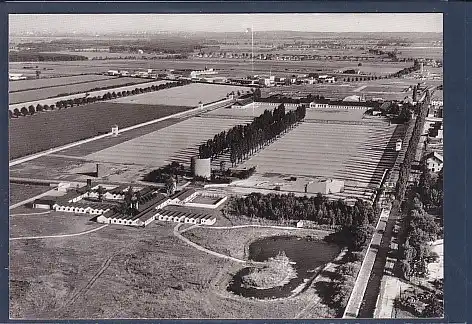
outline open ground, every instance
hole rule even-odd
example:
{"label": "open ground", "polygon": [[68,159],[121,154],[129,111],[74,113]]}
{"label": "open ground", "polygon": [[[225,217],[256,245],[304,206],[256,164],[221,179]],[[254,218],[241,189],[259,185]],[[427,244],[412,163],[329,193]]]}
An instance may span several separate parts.
{"label": "open ground", "polygon": [[[240,265],[221,259],[187,246],[172,235],[172,226],[156,222],[143,229],[136,229],[118,226],[109,226],[83,236],[17,241],[10,242],[11,260],[10,268],[11,284],[10,316],[20,319],[40,318],[185,318],[293,318],[309,304],[315,291],[313,287],[296,297],[278,301],[261,301],[242,298],[230,294],[225,288],[231,273],[239,269]],[[51,218],[50,226],[54,226],[62,218],[60,233],[76,232],[89,227],[89,222],[81,216],[62,215],[58,213]],[[251,228],[238,230],[225,239],[226,245],[235,237],[254,238],[266,235],[276,235],[277,229],[268,230]],[[24,227],[21,233],[29,233],[35,225],[12,217],[17,227]],[[326,310],[319,307],[306,313],[307,317],[322,317]],[[245,240],[239,240],[231,249],[244,251]]]}

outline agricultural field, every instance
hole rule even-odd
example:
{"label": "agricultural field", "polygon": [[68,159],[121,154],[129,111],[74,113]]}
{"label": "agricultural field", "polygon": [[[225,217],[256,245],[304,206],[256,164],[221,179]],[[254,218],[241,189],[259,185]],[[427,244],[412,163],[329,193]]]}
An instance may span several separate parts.
{"label": "agricultural field", "polygon": [[10,195],[10,204],[12,205],[22,201],[51,190],[50,186],[42,185],[36,185],[24,184],[10,183],[9,193]]}
{"label": "agricultural field", "polygon": [[[9,63],[9,71],[12,73],[23,73],[27,74],[28,69],[23,69],[24,66],[32,67],[31,72],[34,75],[36,66],[42,70],[42,74],[49,75],[74,75],[85,73],[100,73],[105,72],[110,69],[126,70],[130,71],[134,70],[153,69],[160,72],[170,69],[179,69],[202,70],[206,67],[219,70],[219,76],[238,77],[243,77],[252,74],[252,69],[251,60],[194,58],[196,59],[178,60],[169,59],[149,60],[120,60],[61,62],[15,63]],[[331,61],[327,60],[307,61],[270,61],[254,60],[254,74],[259,74],[268,75],[270,72],[280,74],[280,75],[298,73],[321,72],[332,73],[337,70],[351,68],[358,68],[358,61]],[[397,71],[409,66],[411,66],[412,62],[362,62],[362,67],[367,69],[371,66],[380,69],[390,69]]]}
{"label": "agricultural field", "polygon": [[128,77],[121,78],[112,78],[103,80],[99,80],[75,84],[69,84],[39,89],[30,90],[14,92],[9,94],[9,98],[10,104],[22,103],[48,98],[56,97],[62,95],[67,95],[77,93],[87,92],[95,88],[106,87],[116,87],[123,86],[127,84],[136,84],[148,82],[150,80]]}
{"label": "agricultural field", "polygon": [[92,104],[65,109],[37,113],[33,116],[10,119],[9,135],[10,145],[10,158],[13,159],[77,141],[83,139],[95,136],[103,132],[111,132],[111,126],[117,124],[121,128],[127,127],[187,110],[187,107],[158,105],[121,104],[108,102],[101,102]]}
{"label": "agricultural field", "polygon": [[244,123],[240,120],[232,119],[194,117],[165,128],[131,140],[86,156],[87,159],[99,161],[121,163],[157,166],[162,166],[172,161],[175,161],[186,164],[190,164],[190,158],[198,153],[198,145],[202,142],[212,138],[215,134],[239,124]]}
{"label": "agricultural field", "polygon": [[256,175],[246,180],[240,181],[237,185],[267,189],[272,189],[279,178],[290,176],[301,176],[325,179],[332,178],[345,181],[345,192],[335,196],[344,197],[358,197],[369,198],[372,194],[374,189],[380,182],[384,170],[393,166],[397,154],[394,150],[395,140],[402,135],[403,125],[362,125],[314,123],[308,121],[301,124],[242,164],[240,168],[256,166]]}
{"label": "agricultural field", "polygon": [[21,91],[51,87],[81,83],[96,81],[112,79],[117,77],[113,77],[104,75],[79,75],[77,76],[62,77],[52,78],[44,78],[27,80],[9,81],[9,93]]}
{"label": "agricultural field", "polygon": [[221,99],[225,99],[228,93],[240,91],[245,92],[250,91],[250,88],[238,86],[220,85],[197,83],[193,83],[180,87],[165,89],[155,92],[141,94],[124,98],[115,99],[111,101],[118,103],[149,104],[175,105],[179,106],[196,107],[201,102],[205,104],[213,102]]}

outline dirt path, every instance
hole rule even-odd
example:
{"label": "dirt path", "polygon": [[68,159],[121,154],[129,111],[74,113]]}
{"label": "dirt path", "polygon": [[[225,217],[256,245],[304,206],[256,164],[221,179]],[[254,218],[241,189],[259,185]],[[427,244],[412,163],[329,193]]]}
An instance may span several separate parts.
{"label": "dirt path", "polygon": [[83,232],[71,234],[56,235],[44,236],[36,236],[20,237],[12,238],[8,239],[11,241],[16,240],[26,240],[41,239],[58,238],[62,238],[78,236],[85,235],[99,230],[103,228],[108,226],[108,224],[107,224],[97,228]]}
{"label": "dirt path", "polygon": [[212,255],[217,257],[226,259],[234,261],[240,263],[247,263],[247,261],[231,257],[211,250],[205,248],[193,242],[182,236],[178,229],[179,229],[182,224],[178,223],[174,228],[173,232],[176,237],[187,244],[201,251]]}
{"label": "dirt path", "polygon": [[24,213],[14,214],[10,214],[10,216],[25,216],[38,215],[42,215],[49,214],[52,212],[50,211],[45,211],[45,212],[29,213]]}

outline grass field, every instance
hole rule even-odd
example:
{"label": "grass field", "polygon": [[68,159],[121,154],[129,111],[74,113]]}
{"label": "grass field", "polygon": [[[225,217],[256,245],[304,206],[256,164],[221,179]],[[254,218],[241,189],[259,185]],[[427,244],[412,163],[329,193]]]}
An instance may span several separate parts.
{"label": "grass field", "polygon": [[191,84],[180,87],[165,89],[156,92],[141,94],[130,97],[116,99],[112,102],[123,103],[146,104],[153,104],[172,105],[194,107],[198,106],[199,102],[208,103],[221,99],[225,99],[227,94],[233,91],[236,93],[237,91],[246,92],[251,88],[245,87],[205,84],[201,83],[191,83]]}
{"label": "grass field", "polygon": [[10,204],[15,204],[22,201],[40,194],[45,192],[51,189],[49,186],[35,185],[24,184],[10,183]]}
{"label": "grass field", "polygon": [[[231,274],[240,269],[240,265],[211,256],[186,245],[172,235],[172,225],[155,222],[143,229],[138,229],[121,226],[109,226],[87,235],[65,238],[11,242],[10,283],[10,316],[17,319],[74,318],[290,318],[294,318],[310,304],[316,289],[312,288],[294,298],[274,301],[263,301],[247,299],[230,294],[225,288]],[[87,221],[70,215],[58,216],[48,224],[62,232],[77,232],[88,226]],[[322,304],[302,314],[310,318],[316,318],[326,314]],[[249,229],[241,238],[264,233]],[[23,226],[27,229],[36,225],[28,222],[17,222],[18,226]],[[225,246],[231,240],[223,238]],[[232,248],[241,247],[239,243]]]}
{"label": "grass field", "polygon": [[131,140],[89,155],[85,157],[94,160],[121,163],[137,164],[157,166],[161,166],[171,161],[177,161],[189,165],[191,156],[198,154],[198,146],[201,142],[205,141],[221,131],[226,130],[236,125],[241,124],[241,120],[214,118],[204,118],[194,117],[168,127]]}
{"label": "grass field", "polygon": [[46,112],[10,120],[10,158],[16,158],[98,135],[99,132],[111,132],[111,126],[116,124],[122,128],[184,111],[189,108],[176,106],[122,104],[103,102],[71,108]]}
{"label": "grass field", "polygon": [[[10,237],[45,236],[55,235],[74,234],[94,229],[100,227],[101,225],[95,222],[89,221],[92,217],[89,215],[78,215],[71,213],[51,211],[49,214],[35,215],[34,213],[46,212],[45,210],[35,209],[29,209],[29,213],[33,213],[30,215],[16,215],[13,212],[10,218]],[[23,225],[28,222],[27,226]]]}
{"label": "grass field", "polygon": [[29,90],[10,93],[9,96],[10,104],[33,101],[41,99],[54,97],[60,95],[67,95],[77,93],[86,92],[95,88],[106,87],[119,87],[130,83],[135,84],[147,82],[150,81],[145,79],[122,77],[124,78],[116,78],[103,80],[99,80],[76,84],[70,84],[40,89]]}
{"label": "grass field", "polygon": [[95,81],[112,79],[113,77],[102,75],[81,75],[77,76],[62,77],[52,78],[46,78],[26,80],[9,81],[9,92],[23,91],[32,89],[36,89],[48,87],[52,87],[85,82],[90,82]]}

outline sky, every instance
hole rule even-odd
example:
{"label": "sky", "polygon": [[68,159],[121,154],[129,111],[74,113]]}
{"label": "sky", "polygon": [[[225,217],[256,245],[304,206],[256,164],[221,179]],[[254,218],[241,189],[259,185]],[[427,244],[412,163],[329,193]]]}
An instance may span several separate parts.
{"label": "sky", "polygon": [[277,30],[294,31],[327,32],[443,32],[443,19],[441,13],[361,13],[355,14],[347,13],[337,14],[325,13],[323,14],[32,14],[13,14],[9,15],[10,33],[36,32],[87,33],[103,34],[113,32],[152,32],[167,31],[174,32],[178,31],[187,32],[211,32],[215,31],[228,32],[240,32],[251,26],[256,31],[273,31]]}

